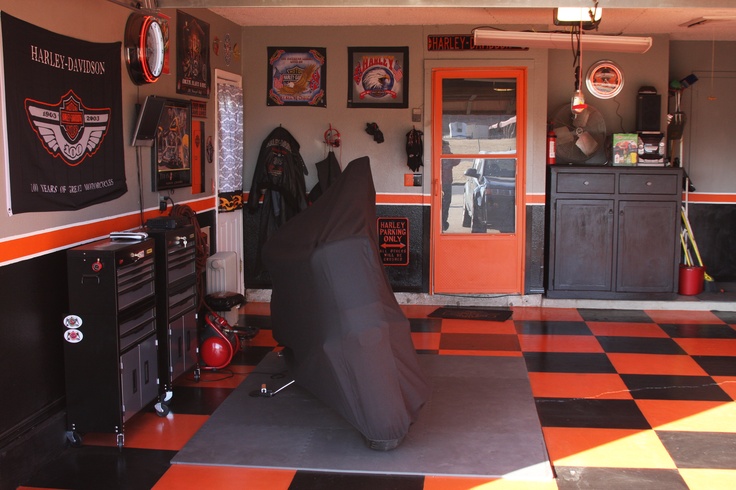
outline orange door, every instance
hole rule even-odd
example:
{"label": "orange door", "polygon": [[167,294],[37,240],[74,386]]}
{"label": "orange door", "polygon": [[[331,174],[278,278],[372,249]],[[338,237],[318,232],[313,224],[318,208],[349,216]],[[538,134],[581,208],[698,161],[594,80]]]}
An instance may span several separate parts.
{"label": "orange door", "polygon": [[490,294],[523,292],[525,195],[526,70],[522,68],[435,69],[432,73],[432,211],[431,215],[432,289],[434,293]]}

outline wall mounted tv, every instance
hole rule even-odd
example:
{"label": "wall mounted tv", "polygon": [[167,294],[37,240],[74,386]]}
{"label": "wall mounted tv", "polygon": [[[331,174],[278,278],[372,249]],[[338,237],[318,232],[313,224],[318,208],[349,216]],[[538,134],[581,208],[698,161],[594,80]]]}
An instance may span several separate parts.
{"label": "wall mounted tv", "polygon": [[150,95],[145,100],[139,111],[133,133],[132,146],[141,146],[152,147],[156,136],[162,111],[168,99],[167,98]]}

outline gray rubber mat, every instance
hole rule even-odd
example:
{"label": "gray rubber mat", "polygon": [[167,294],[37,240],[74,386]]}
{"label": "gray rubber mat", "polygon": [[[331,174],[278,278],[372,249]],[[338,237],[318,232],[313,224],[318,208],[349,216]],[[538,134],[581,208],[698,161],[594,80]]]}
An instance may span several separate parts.
{"label": "gray rubber mat", "polygon": [[[365,473],[501,477],[525,480],[547,480],[553,477],[523,358],[494,357],[419,355],[420,364],[432,383],[432,397],[400,446],[392,451],[382,452],[369,449],[358,432],[333,411],[294,383],[271,397],[250,396],[265,383],[268,390],[276,390],[290,381],[284,362],[276,353],[271,353],[222,404],[171,462],[181,464],[261,467],[348,473]],[[276,373],[284,373],[284,377],[272,378]]]}

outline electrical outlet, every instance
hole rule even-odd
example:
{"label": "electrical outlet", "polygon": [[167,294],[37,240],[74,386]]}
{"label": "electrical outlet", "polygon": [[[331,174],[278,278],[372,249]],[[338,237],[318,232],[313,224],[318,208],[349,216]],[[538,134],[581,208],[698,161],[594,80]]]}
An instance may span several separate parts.
{"label": "electrical outlet", "polygon": [[159,204],[159,208],[160,212],[165,212],[167,208],[167,205],[166,198],[161,196]]}
{"label": "electrical outlet", "polygon": [[409,187],[422,187],[422,174],[404,174],[404,186]]}

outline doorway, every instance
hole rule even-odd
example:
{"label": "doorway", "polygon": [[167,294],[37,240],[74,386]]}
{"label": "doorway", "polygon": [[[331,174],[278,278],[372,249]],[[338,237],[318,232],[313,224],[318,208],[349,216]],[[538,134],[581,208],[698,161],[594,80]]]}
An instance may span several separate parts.
{"label": "doorway", "polygon": [[520,294],[523,290],[524,271],[526,104],[527,72],[525,68],[437,68],[432,71],[432,211],[431,215],[432,289],[434,293],[475,294]]}
{"label": "doorway", "polygon": [[218,198],[218,207],[216,221],[216,252],[234,251],[237,259],[237,292],[244,295],[244,272],[243,199],[243,160],[244,156],[243,135],[244,129],[243,124],[244,108],[241,76],[220,70],[215,70],[217,119],[216,123],[217,127],[216,142],[214,146],[214,157],[216,164],[215,184]]}

